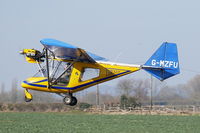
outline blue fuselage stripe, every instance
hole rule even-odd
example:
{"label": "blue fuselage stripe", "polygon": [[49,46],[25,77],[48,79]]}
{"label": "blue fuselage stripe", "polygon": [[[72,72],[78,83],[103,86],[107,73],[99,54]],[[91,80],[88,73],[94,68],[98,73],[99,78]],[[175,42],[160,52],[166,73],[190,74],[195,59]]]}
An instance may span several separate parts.
{"label": "blue fuselage stripe", "polygon": [[[101,81],[105,80],[118,76],[128,73],[132,72],[130,71],[127,71],[114,75],[104,78],[100,79],[87,83],[77,86],[73,87],[68,87],[54,86],[50,87],[53,89],[62,89],[73,90],[83,87],[90,85],[97,82],[101,82]],[[33,84],[36,83],[40,83],[48,80],[46,78],[45,80],[37,81],[39,82],[30,83],[26,81],[23,81],[24,83],[32,86],[39,87],[46,87],[44,88],[48,87],[45,85]]]}

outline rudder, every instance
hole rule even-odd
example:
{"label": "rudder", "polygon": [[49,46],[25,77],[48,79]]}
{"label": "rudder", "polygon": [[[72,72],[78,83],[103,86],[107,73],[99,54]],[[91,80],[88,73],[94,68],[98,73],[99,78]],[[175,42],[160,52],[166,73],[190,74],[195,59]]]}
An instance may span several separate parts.
{"label": "rudder", "polygon": [[180,73],[179,64],[178,56],[177,45],[174,43],[172,43],[164,42],[158,49],[149,59],[142,67],[145,70],[149,73],[153,75],[155,77],[162,81],[166,79],[171,77]]}

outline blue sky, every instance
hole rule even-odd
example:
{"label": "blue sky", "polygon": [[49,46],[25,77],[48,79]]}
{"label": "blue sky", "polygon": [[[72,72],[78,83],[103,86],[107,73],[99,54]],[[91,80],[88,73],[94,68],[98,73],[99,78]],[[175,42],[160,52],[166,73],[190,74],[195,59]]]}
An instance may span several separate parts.
{"label": "blue sky", "polygon": [[[143,0],[60,0],[0,0],[0,54],[1,58],[0,83],[5,83],[7,87],[9,87],[12,79],[16,78],[20,81],[34,74],[36,70],[36,65],[26,63],[23,57],[17,53],[18,51],[24,48],[31,48],[42,49],[42,45],[38,42],[43,38],[53,38],[64,41],[87,50],[96,54],[102,56],[111,60],[125,63],[142,64],[146,62],[147,60],[160,45],[163,42],[172,42],[177,43],[179,51],[181,74],[165,81],[168,84],[173,85],[185,83],[195,75],[200,73],[199,53],[200,17],[199,18],[200,7],[199,9],[200,1],[196,0],[150,0],[152,1]],[[149,74],[143,71],[141,71],[130,75],[124,78],[150,78]],[[112,82],[106,83],[115,85],[117,80]]]}

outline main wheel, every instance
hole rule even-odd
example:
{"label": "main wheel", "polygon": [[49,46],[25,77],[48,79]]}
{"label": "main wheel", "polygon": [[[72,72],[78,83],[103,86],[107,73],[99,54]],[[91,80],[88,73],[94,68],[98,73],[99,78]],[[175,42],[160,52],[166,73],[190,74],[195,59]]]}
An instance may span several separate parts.
{"label": "main wheel", "polygon": [[70,106],[75,106],[77,103],[77,98],[72,96],[72,102],[71,100]]}
{"label": "main wheel", "polygon": [[72,96],[71,95],[67,95],[63,98],[63,102],[67,105],[70,105],[72,101]]}

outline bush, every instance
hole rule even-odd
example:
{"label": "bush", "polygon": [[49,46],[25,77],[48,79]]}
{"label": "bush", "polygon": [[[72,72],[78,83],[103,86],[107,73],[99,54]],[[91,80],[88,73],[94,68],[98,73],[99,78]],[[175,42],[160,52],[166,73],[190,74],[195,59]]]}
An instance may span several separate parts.
{"label": "bush", "polygon": [[0,103],[0,111],[3,111],[3,105],[4,104]]}
{"label": "bush", "polygon": [[81,110],[87,109],[91,107],[92,107],[92,105],[87,103],[81,103],[80,102],[79,107]]}
{"label": "bush", "polygon": [[141,102],[140,104],[137,99],[134,97],[127,97],[126,95],[122,95],[120,98],[120,107],[124,109],[128,108],[129,107],[134,107],[134,108],[138,106],[140,107],[141,106]]}
{"label": "bush", "polygon": [[13,104],[9,104],[8,103],[7,108],[9,111],[13,111],[14,109],[14,105]]}

